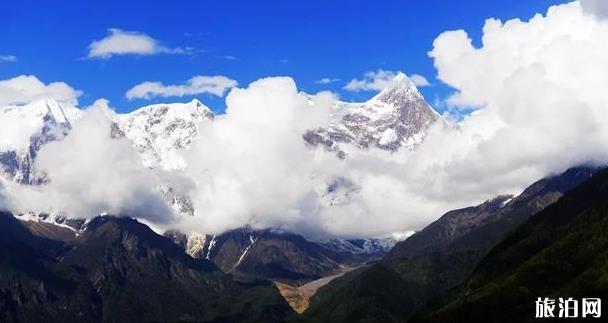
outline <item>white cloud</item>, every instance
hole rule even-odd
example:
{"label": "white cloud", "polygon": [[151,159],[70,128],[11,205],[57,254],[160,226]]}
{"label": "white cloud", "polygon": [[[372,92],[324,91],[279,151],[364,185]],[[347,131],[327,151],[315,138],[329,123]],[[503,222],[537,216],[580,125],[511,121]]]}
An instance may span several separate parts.
{"label": "white cloud", "polygon": [[114,138],[110,137],[113,112],[105,107],[108,101],[98,101],[96,105],[86,110],[65,139],[45,144],[39,152],[35,164],[35,169],[49,179],[48,183],[40,186],[33,186],[10,183],[7,192],[11,197],[11,209],[16,212],[32,211],[42,213],[62,212],[81,218],[89,218],[105,212],[113,214],[125,214],[144,217],[156,223],[163,223],[171,220],[173,213],[158,189],[163,174],[146,168],[142,164],[131,143],[125,138]]}
{"label": "white cloud", "polygon": [[329,84],[334,83],[340,81],[340,79],[338,78],[322,78],[315,81],[316,84]]}
{"label": "white cloud", "polygon": [[5,62],[15,62],[17,61],[17,57],[13,55],[0,55],[0,63]]}
{"label": "white cloud", "polygon": [[439,154],[435,157],[422,158],[422,162],[439,161],[433,183],[442,188],[438,196],[450,194],[465,200],[475,195],[513,191],[536,178],[584,163],[604,163],[608,161],[608,98],[604,95],[608,74],[597,72],[608,69],[607,45],[602,39],[608,38],[608,25],[585,14],[577,2],[550,7],[545,16],[538,14],[529,21],[511,20],[504,22],[488,18],[483,29],[482,47],[475,48],[467,34],[463,30],[445,32],[435,40],[430,54],[438,71],[438,78],[458,90],[449,100],[452,105],[474,106],[480,109],[464,119],[460,125],[460,131],[441,133],[430,139],[418,155],[423,157],[427,152]]}
{"label": "white cloud", "polygon": [[85,109],[96,109],[109,110],[113,110],[111,106],[110,105],[110,101],[104,98],[101,98],[96,100],[88,107]]}
{"label": "white cloud", "polygon": [[430,84],[428,80],[423,76],[418,74],[413,74],[408,76],[411,81],[418,87],[430,86]]}
{"label": "white cloud", "polygon": [[343,89],[356,92],[361,91],[379,91],[394,84],[396,81],[397,76],[402,76],[412,84],[419,87],[431,85],[426,78],[417,74],[413,74],[407,77],[404,73],[384,70],[378,69],[380,70],[365,72],[363,79],[353,79],[343,87]]}
{"label": "white cloud", "polygon": [[21,75],[19,76],[5,80],[0,80],[0,106],[5,106],[13,104],[26,104],[32,101],[50,98],[59,102],[75,106],[77,103],[77,98],[83,93],[75,89],[63,82],[53,82],[46,84],[41,81],[36,77],[32,75]]}
{"label": "white cloud", "polygon": [[157,40],[143,33],[132,31],[126,31],[119,29],[113,28],[108,30],[109,34],[104,38],[100,40],[93,41],[89,46],[88,58],[92,58],[107,59],[116,55],[143,55],[166,54],[187,54],[191,52],[191,48],[170,48],[163,45]]}
{"label": "white cloud", "polygon": [[126,96],[129,100],[142,98],[145,99],[150,99],[154,97],[181,97],[191,95],[202,94],[207,93],[222,97],[226,91],[237,86],[238,82],[225,76],[199,76],[193,77],[183,84],[179,85],[165,85],[160,82],[151,82],[147,81],[139,84],[127,91]]}
{"label": "white cloud", "polygon": [[187,157],[186,175],[195,181],[196,187],[192,194],[197,212],[196,216],[180,219],[182,229],[204,228],[208,232],[216,232],[248,224],[258,228],[272,226],[298,228],[300,224],[309,224],[308,205],[307,198],[314,194],[315,182],[310,178],[318,165],[315,161],[316,152],[308,148],[301,137],[306,130],[327,123],[329,110],[334,98],[330,93],[319,94],[314,98],[315,106],[311,106],[304,96],[299,95],[294,81],[290,78],[269,78],[254,82],[246,89],[234,89],[226,98],[227,113],[201,128],[196,140]]}
{"label": "white cloud", "polygon": [[599,18],[604,18],[608,17],[608,1],[602,0],[580,0],[580,3],[584,11],[588,13],[592,14]]}

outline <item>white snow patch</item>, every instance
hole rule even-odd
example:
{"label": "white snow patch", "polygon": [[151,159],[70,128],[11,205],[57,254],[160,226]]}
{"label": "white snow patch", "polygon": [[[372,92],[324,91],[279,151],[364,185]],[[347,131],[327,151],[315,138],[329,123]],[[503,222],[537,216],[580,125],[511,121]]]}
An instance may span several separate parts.
{"label": "white snow patch", "polygon": [[390,128],[387,128],[382,134],[381,139],[380,137],[379,144],[382,145],[386,145],[395,142],[398,138],[398,137],[394,129]]}
{"label": "white snow patch", "polygon": [[215,246],[216,242],[216,235],[213,235],[213,236],[209,244],[209,248],[208,248],[206,257],[205,258],[206,260],[210,260],[210,254],[213,247]]}
{"label": "white snow patch", "polygon": [[254,238],[251,234],[249,237],[250,241],[250,243],[246,248],[236,263],[233,268],[236,268],[242,261],[249,250],[257,240],[257,238]]}

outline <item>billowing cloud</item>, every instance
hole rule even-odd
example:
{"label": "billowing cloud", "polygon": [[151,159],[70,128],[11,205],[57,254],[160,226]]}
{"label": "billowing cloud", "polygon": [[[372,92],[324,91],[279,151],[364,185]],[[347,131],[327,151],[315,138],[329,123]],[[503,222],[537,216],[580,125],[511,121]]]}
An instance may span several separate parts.
{"label": "billowing cloud", "polygon": [[457,133],[441,133],[429,140],[417,155],[422,156],[429,150],[439,152],[436,158],[424,158],[421,162],[442,165],[435,169],[438,176],[431,177],[445,192],[465,199],[469,193],[483,195],[483,191],[496,193],[514,191],[517,187],[549,173],[559,172],[570,166],[586,163],[603,163],[607,162],[608,118],[608,98],[603,94],[608,75],[597,72],[608,68],[608,57],[602,54],[608,49],[604,40],[608,35],[608,25],[585,14],[577,2],[551,7],[545,16],[538,14],[527,22],[516,19],[504,22],[494,19],[487,20],[483,29],[482,45],[477,49],[463,30],[445,32],[435,40],[430,55],[434,59],[439,79],[458,90],[449,100],[451,104],[477,107],[477,111],[463,120]]}
{"label": "billowing cloud", "polygon": [[15,62],[17,61],[17,57],[13,55],[0,55],[0,63],[7,62]]}
{"label": "billowing cloud", "polygon": [[129,214],[133,216],[140,216],[157,223],[164,223],[171,220],[172,212],[157,187],[162,181],[162,174],[144,167],[132,145],[126,138],[112,138],[111,133],[113,111],[103,106],[108,103],[101,101],[85,111],[65,140],[52,142],[43,146],[39,152],[35,164],[37,172],[44,175],[48,180],[46,184],[38,186],[22,185],[11,183],[7,193],[11,196],[11,209],[18,213],[32,211],[39,213],[50,213],[59,212],[81,218],[89,218],[105,212],[113,214]]}
{"label": "billowing cloud", "polygon": [[602,0],[580,0],[581,7],[582,7],[584,11],[593,15],[594,15],[599,18],[607,18],[608,16],[608,1]]}
{"label": "billowing cloud", "polygon": [[129,100],[138,99],[150,99],[156,97],[180,97],[207,93],[217,96],[223,96],[226,91],[237,86],[237,81],[221,75],[213,76],[203,76],[199,75],[191,78],[183,84],[177,85],[165,85],[160,82],[151,82],[147,81],[139,84],[127,91],[126,96]]}
{"label": "billowing cloud", "polygon": [[109,110],[113,110],[110,104],[109,100],[108,100],[104,98],[101,98],[96,100],[86,109],[96,109]]}
{"label": "billowing cloud", "polygon": [[41,81],[36,77],[32,75],[21,75],[10,79],[0,80],[0,106],[4,106],[14,104],[25,104],[37,100],[50,98],[66,104],[73,105],[77,105],[77,98],[83,93],[73,88],[69,85],[63,82],[53,82],[46,84]]}
{"label": "billowing cloud", "polygon": [[191,49],[178,47],[174,48],[166,47],[159,41],[143,33],[134,31],[126,31],[119,29],[113,28],[108,30],[109,34],[103,39],[94,41],[89,45],[87,58],[96,59],[107,59],[116,55],[143,55],[166,54],[187,54],[191,52]]}
{"label": "billowing cloud", "polygon": [[402,76],[412,82],[412,84],[418,87],[426,86],[430,85],[426,78],[418,74],[414,74],[407,76],[403,73],[384,70],[378,69],[380,70],[365,72],[363,79],[353,79],[342,88],[349,91],[379,91],[394,84],[395,78],[399,75],[404,75]]}
{"label": "billowing cloud", "polygon": [[196,188],[192,195],[196,210],[201,210],[200,216],[182,219],[181,227],[187,230],[194,228],[204,228],[209,231],[216,232],[248,224],[255,227],[286,226],[295,229],[297,223],[308,223],[307,198],[314,195],[315,182],[311,177],[318,165],[315,161],[317,152],[308,148],[303,142],[302,135],[306,130],[327,123],[329,110],[334,98],[328,93],[322,93],[314,97],[315,106],[311,106],[305,96],[299,95],[294,81],[289,78],[269,78],[254,82],[246,89],[234,89],[226,99],[227,108],[226,114],[218,117],[215,121],[201,128],[194,145],[187,156],[187,176],[195,181]]}

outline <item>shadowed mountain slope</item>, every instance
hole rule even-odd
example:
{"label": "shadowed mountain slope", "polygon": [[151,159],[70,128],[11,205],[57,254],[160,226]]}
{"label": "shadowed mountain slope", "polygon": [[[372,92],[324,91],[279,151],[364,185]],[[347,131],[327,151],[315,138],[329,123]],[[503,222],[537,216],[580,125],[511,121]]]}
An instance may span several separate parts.
{"label": "shadowed mountain slope", "polygon": [[[315,300],[310,308],[304,315],[307,320],[319,322],[352,322],[354,317],[361,317],[353,322],[400,322],[407,320],[430,301],[442,297],[469,277],[477,265],[489,251],[501,240],[504,235],[518,226],[534,214],[555,202],[565,193],[591,177],[595,170],[587,168],[573,168],[560,175],[543,179],[533,184],[516,197],[502,196],[473,207],[448,212],[438,220],[394,247],[384,260],[355,275],[350,275],[342,279],[338,279],[318,291],[321,296]],[[383,307],[386,298],[399,300],[399,310],[389,308],[390,313],[377,314],[374,309]],[[333,284],[342,285],[334,289]],[[330,304],[341,304],[337,308]],[[394,289],[396,285],[404,288]]]}

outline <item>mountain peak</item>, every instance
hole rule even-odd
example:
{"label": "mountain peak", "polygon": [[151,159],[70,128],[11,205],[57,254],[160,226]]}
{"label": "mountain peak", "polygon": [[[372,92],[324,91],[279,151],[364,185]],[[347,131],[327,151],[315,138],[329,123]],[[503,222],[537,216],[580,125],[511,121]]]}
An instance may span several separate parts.
{"label": "mountain peak", "polygon": [[[75,107],[57,101],[49,98],[33,101],[25,104],[0,107],[0,117],[3,121],[4,126],[0,131],[0,150],[5,151],[30,151],[31,138],[35,137],[56,136],[64,132],[71,127],[74,121],[80,117],[82,111]],[[37,140],[40,143],[44,141]]]}
{"label": "mountain peak", "polygon": [[390,85],[386,87],[379,93],[370,100],[370,102],[379,101],[390,103],[394,103],[395,101],[410,100],[420,100],[425,101],[422,95],[412,80],[403,73],[400,72],[393,78]]}
{"label": "mountain peak", "polygon": [[125,117],[144,114],[160,114],[175,117],[183,117],[189,114],[192,114],[202,116],[208,119],[212,119],[214,115],[210,108],[197,99],[194,99],[189,102],[181,103],[161,103],[149,105],[142,107],[124,115]]}
{"label": "mountain peak", "polygon": [[353,103],[337,102],[336,107],[332,112],[330,124],[327,128],[320,128],[305,134],[305,139],[310,145],[323,144],[326,148],[340,152],[339,142],[352,143],[361,148],[375,147],[386,150],[393,151],[403,148],[410,150],[416,149],[422,142],[426,135],[426,129],[433,123],[441,117],[425,100],[412,80],[403,73],[398,73],[381,92],[366,102],[360,103]]}
{"label": "mountain peak", "polygon": [[143,107],[127,114],[118,115],[119,126],[128,138],[132,140],[137,150],[141,155],[145,166],[150,167],[160,166],[164,169],[181,169],[185,168],[185,163],[179,151],[189,147],[198,130],[199,122],[214,120],[214,113],[199,100],[194,99],[187,103],[156,104]]}
{"label": "mountain peak", "polygon": [[206,107],[201,101],[196,98],[195,98],[190,101],[190,105],[192,105],[196,107]]}
{"label": "mountain peak", "polygon": [[45,121],[52,120],[59,124],[70,124],[80,116],[81,110],[73,106],[63,103],[51,98],[45,98],[20,105],[13,105],[2,108],[0,108],[0,113],[7,114],[7,117],[12,114],[12,117],[19,117],[22,119],[28,119],[29,123],[35,120],[41,120]]}
{"label": "mountain peak", "polygon": [[393,81],[397,82],[401,82],[405,80],[409,80],[405,73],[401,72],[399,72],[393,79]]}

